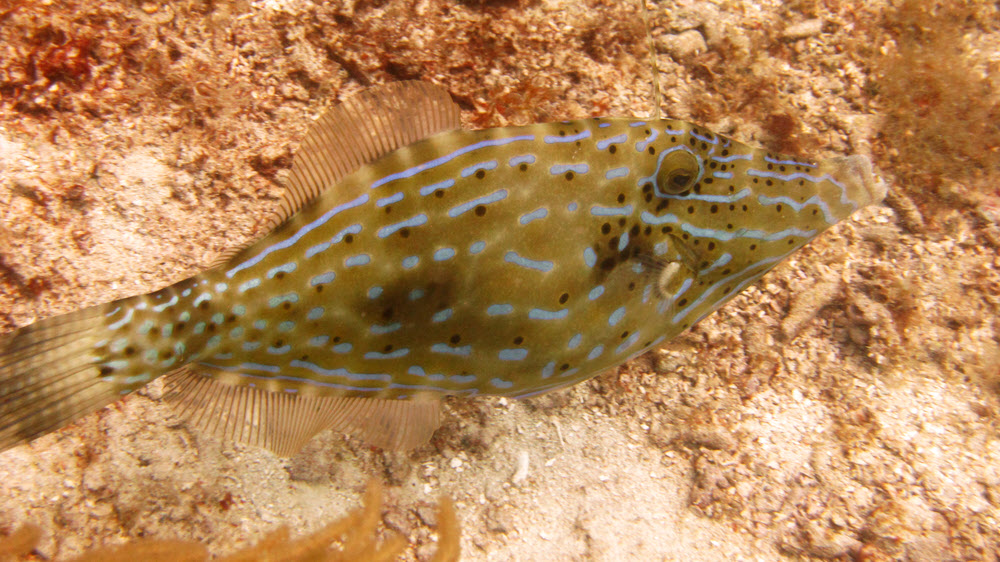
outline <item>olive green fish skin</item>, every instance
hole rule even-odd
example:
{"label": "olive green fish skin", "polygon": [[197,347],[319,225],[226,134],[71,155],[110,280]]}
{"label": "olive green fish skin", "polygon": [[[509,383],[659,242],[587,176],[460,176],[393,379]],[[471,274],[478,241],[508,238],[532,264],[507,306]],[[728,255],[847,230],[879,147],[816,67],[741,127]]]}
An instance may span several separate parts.
{"label": "olive green fish skin", "polygon": [[[826,228],[881,197],[860,160],[798,161],[752,148],[684,122],[670,120],[594,119],[474,131],[455,130],[406,146],[349,175],[269,235],[222,265],[162,291],[106,305],[107,338],[95,344],[95,356],[108,358],[101,372],[128,392],[168,369],[190,362],[204,366],[232,381],[278,391],[407,399],[423,393],[524,396],[580,382],[622,362],[689,328]],[[685,169],[694,174],[684,192],[671,193],[670,181],[685,184]]]}

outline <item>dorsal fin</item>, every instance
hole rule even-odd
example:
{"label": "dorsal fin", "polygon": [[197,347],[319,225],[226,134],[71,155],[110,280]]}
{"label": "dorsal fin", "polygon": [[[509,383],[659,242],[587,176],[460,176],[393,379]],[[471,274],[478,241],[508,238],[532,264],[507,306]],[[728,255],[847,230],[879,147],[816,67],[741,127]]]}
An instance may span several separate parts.
{"label": "dorsal fin", "polygon": [[356,397],[326,397],[288,393],[232,383],[239,375],[217,371],[207,367],[189,365],[166,375],[167,400],[178,407],[178,413],[194,425],[223,439],[266,448],[281,456],[291,456],[299,450],[317,433],[328,428],[349,434],[369,444],[389,450],[405,450],[414,448],[426,442],[440,424],[440,403],[438,399],[414,400],[399,400]]}
{"label": "dorsal fin", "polygon": [[[372,87],[348,99],[329,110],[313,123],[294,158],[287,186],[278,208],[272,213],[262,232],[270,232],[298,211],[304,205],[357,169],[392,151],[437,133],[458,128],[460,124],[460,112],[447,91],[433,84],[417,81],[402,81]],[[246,246],[228,249],[214,260],[212,267],[226,262]],[[346,201],[360,195],[355,193],[341,193],[339,197]]]}
{"label": "dorsal fin", "polygon": [[[418,81],[402,81],[374,87],[348,99],[324,114],[312,126],[293,161],[289,183],[276,226],[293,214],[304,204],[358,168],[392,151],[437,133],[460,127],[459,109],[446,90],[432,84]],[[354,199],[355,194],[344,194],[344,200]]]}

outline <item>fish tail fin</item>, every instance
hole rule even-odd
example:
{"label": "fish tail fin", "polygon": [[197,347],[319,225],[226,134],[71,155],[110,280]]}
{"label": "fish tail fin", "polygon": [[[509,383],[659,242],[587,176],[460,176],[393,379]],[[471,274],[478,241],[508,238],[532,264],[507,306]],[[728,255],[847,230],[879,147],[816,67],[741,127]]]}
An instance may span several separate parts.
{"label": "fish tail fin", "polygon": [[104,313],[108,305],[103,305],[45,319],[0,336],[0,451],[31,440],[61,427],[120,398],[122,394],[133,389],[106,375],[107,347],[99,342],[107,333]]}

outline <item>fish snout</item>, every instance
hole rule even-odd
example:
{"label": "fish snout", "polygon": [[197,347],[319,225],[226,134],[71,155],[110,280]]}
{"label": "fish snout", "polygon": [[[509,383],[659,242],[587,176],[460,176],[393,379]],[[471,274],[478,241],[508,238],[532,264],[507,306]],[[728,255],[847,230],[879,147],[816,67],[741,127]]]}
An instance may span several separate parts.
{"label": "fish snout", "polygon": [[852,156],[837,157],[826,160],[824,164],[831,176],[844,183],[851,198],[858,202],[860,206],[879,204],[885,197],[887,193],[887,186],[880,176],[874,173],[872,165],[868,157],[861,155],[850,155]]}

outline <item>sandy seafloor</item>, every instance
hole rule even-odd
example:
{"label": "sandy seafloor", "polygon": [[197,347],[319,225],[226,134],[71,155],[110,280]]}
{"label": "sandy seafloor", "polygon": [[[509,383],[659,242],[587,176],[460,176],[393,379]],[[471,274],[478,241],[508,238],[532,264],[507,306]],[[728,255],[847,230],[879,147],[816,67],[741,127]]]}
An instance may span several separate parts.
{"label": "sandy seafloor", "polygon": [[[996,133],[939,171],[932,137],[920,154],[905,150],[928,122],[956,134],[970,115],[998,115],[994,77],[1000,70],[1000,25],[995,2],[926,2],[940,18],[933,28],[908,24],[884,2],[675,1],[657,4],[654,25],[666,112],[747,142],[816,157],[870,153],[894,191],[888,205],[864,210],[823,235],[685,335],[622,367],[568,390],[524,401],[450,400],[444,425],[431,443],[409,454],[386,454],[327,431],[291,460],[191,431],[159,398],[157,384],[56,433],[0,454],[0,533],[31,520],[45,532],[33,559],[65,560],[93,547],[147,537],[201,540],[215,553],[230,552],[284,523],[303,534],[354,509],[368,478],[382,479],[387,488],[384,525],[410,538],[406,559],[426,559],[434,549],[433,504],[442,492],[457,500],[465,560],[996,560],[1000,542],[1000,365],[998,186]],[[0,5],[0,331],[103,301],[160,288],[197,271],[217,252],[263,233],[256,227],[276,201],[297,142],[323,108],[371,83],[422,78],[449,88],[472,128],[605,115],[648,115],[651,99],[645,38],[635,5],[617,0],[385,0],[217,2],[14,2]],[[916,35],[944,32],[946,70],[983,89],[946,88],[915,100],[924,121],[907,130],[888,80],[928,71],[892,57]]]}

